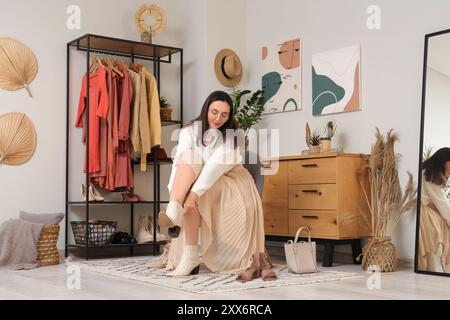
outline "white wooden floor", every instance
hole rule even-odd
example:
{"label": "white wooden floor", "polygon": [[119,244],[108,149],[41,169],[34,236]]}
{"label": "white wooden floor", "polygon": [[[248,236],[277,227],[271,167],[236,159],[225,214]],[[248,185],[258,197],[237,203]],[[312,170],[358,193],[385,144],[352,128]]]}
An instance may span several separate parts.
{"label": "white wooden floor", "polygon": [[237,299],[262,300],[271,299],[275,300],[282,299],[378,299],[450,299],[450,277],[444,277],[415,274],[412,269],[404,267],[393,273],[381,273],[381,289],[367,289],[366,280],[370,275],[361,270],[361,265],[343,265],[332,267],[336,270],[362,273],[363,278],[303,285],[268,288],[234,292],[220,293],[204,295],[186,292],[174,289],[158,287],[153,285],[92,272],[82,271],[81,278],[81,289],[68,290],[66,286],[66,265],[63,263],[56,266],[52,266],[23,271],[10,271],[0,270],[0,299],[153,299],[216,299],[220,300]]}

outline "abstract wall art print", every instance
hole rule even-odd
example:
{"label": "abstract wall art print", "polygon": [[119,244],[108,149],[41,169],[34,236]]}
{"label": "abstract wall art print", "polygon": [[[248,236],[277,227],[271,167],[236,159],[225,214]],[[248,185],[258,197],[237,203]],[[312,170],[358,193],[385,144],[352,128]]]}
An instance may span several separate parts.
{"label": "abstract wall art print", "polygon": [[360,61],[361,49],[360,45],[354,45],[348,47],[326,52],[315,54],[312,57],[312,110],[314,116],[355,111],[361,111]]}
{"label": "abstract wall art print", "polygon": [[276,45],[262,47],[262,85],[264,105],[264,114],[292,111],[297,111],[302,109],[301,100],[302,96],[301,87],[301,70],[302,66],[301,57],[301,41],[299,38],[282,42]]}

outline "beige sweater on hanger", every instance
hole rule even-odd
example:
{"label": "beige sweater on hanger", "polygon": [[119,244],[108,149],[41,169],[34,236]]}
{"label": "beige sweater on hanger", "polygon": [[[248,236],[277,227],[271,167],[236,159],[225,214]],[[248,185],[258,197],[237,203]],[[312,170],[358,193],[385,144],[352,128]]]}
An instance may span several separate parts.
{"label": "beige sweater on hanger", "polygon": [[139,113],[137,113],[134,109],[133,114],[139,117],[139,121],[133,120],[134,123],[138,123],[139,129],[132,128],[131,137],[135,152],[140,153],[141,163],[140,167],[142,171],[146,171],[147,155],[151,152],[151,148],[157,145],[161,145],[161,139],[162,131],[160,115],[160,111],[159,96],[155,77],[144,68],[139,72],[140,78]]}

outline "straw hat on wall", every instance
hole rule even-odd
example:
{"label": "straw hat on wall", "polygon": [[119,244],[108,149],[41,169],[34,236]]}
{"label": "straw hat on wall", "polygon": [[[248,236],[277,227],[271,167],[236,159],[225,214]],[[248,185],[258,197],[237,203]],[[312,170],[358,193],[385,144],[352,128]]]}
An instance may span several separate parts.
{"label": "straw hat on wall", "polygon": [[221,49],[216,55],[214,65],[216,76],[219,82],[225,86],[230,87],[237,85],[241,81],[242,77],[242,65],[240,60],[236,53],[230,49]]}

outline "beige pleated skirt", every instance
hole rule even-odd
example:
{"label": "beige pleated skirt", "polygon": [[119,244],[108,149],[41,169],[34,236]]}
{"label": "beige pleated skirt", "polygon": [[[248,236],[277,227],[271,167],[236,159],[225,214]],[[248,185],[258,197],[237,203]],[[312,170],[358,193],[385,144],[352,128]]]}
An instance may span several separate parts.
{"label": "beige pleated skirt", "polygon": [[442,259],[446,261],[449,248],[449,229],[445,221],[439,213],[428,206],[421,204],[420,217],[419,236],[418,269],[421,270],[427,270],[426,254],[431,253],[441,255]]}
{"label": "beige pleated skirt", "polygon": [[[264,226],[262,202],[251,174],[240,163],[225,174],[204,194],[200,197],[198,202],[201,219],[200,233],[201,261],[213,272],[227,272],[238,273],[250,266],[252,255],[264,252]],[[172,240],[169,251],[169,255],[166,269],[171,270],[176,267],[182,255],[184,240],[184,231],[182,226],[179,237]]]}

